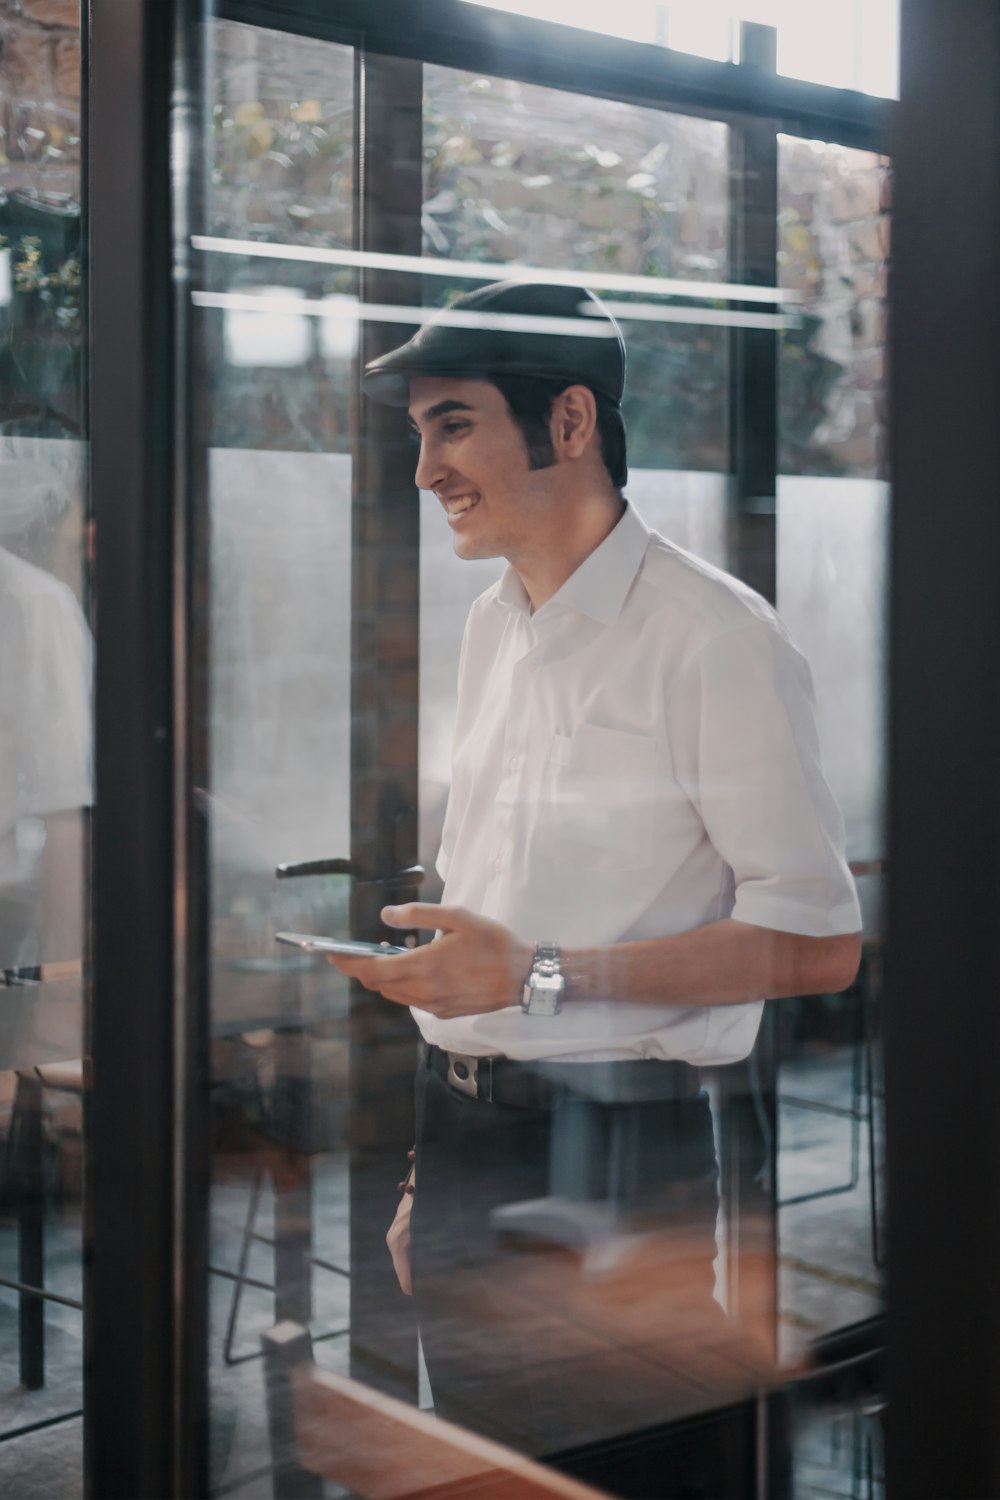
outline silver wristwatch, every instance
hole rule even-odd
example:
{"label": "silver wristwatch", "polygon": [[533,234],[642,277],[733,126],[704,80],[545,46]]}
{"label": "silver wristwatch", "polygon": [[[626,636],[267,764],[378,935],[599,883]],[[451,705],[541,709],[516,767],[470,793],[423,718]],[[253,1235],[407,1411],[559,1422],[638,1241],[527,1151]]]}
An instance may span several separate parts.
{"label": "silver wristwatch", "polygon": [[565,989],[565,979],[561,971],[561,952],[557,945],[547,942],[536,943],[533,963],[523,987],[521,1006],[523,1014],[553,1016],[561,1011]]}

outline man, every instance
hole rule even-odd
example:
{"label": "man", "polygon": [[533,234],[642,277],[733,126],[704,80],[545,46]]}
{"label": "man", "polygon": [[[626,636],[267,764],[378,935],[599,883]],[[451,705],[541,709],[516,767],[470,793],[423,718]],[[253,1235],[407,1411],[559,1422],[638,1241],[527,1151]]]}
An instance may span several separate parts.
{"label": "man", "polygon": [[[860,955],[858,901],[844,860],[842,822],[821,770],[809,671],[771,608],[748,588],[650,532],[625,500],[624,347],[618,327],[595,297],[578,288],[508,282],[475,291],[365,371],[369,396],[407,409],[421,448],[415,481],[438,496],[459,558],[506,558],[506,575],[472,605],[463,643],[451,789],[438,866],[445,883],[441,906],[416,903],[383,911],[388,926],[438,928],[438,939],[402,957],[335,960],[337,967],[393,1002],[411,1006],[423,1036],[413,1194],[405,1193],[388,1241],[404,1291],[414,1290],[436,1410],[537,1453],[640,1426],[681,1409],[678,1341],[705,1339],[719,1310],[712,1298],[717,1174],[712,1122],[697,1068],[734,1062],[751,1051],[765,998],[841,990],[853,981]],[[641,1261],[641,1300],[607,1306],[581,1282],[579,1252],[592,1272],[622,1230],[657,1253]]]}

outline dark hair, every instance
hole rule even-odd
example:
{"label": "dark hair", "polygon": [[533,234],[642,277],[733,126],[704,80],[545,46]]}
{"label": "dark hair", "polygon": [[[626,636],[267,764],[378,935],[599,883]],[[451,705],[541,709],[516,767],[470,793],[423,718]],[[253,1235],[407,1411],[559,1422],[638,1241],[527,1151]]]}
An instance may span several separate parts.
{"label": "dark hair", "polygon": [[[497,373],[485,377],[500,390],[515,422],[522,432],[531,469],[550,467],[556,461],[549,428],[554,401],[568,386],[568,382],[543,378],[504,375]],[[625,428],[620,408],[602,393],[592,392],[596,405],[596,419],[602,459],[614,486],[620,491],[628,480]]]}

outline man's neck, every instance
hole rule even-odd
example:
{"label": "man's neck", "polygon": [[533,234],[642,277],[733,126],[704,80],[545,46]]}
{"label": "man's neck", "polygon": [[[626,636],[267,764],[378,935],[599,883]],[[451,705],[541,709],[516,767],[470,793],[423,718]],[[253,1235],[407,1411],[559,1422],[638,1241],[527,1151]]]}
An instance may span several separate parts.
{"label": "man's neck", "polygon": [[611,533],[623,516],[626,503],[620,495],[614,494],[574,509],[572,523],[553,526],[547,534],[534,540],[530,547],[508,559],[520,578],[528,596],[532,615],[552,598],[564,584]]}

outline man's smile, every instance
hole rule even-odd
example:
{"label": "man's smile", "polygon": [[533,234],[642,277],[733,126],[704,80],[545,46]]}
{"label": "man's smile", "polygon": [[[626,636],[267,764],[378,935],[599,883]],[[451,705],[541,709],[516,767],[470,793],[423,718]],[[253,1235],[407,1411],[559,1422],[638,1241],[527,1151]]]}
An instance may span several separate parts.
{"label": "man's smile", "polygon": [[453,522],[472,509],[478,504],[480,497],[478,490],[465,494],[443,497],[439,497],[446,511],[449,522]]}

